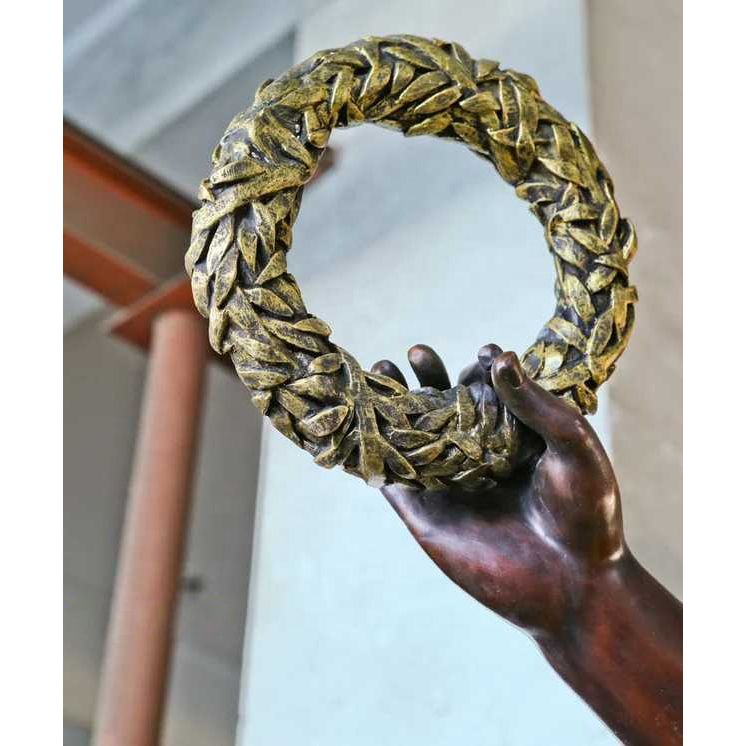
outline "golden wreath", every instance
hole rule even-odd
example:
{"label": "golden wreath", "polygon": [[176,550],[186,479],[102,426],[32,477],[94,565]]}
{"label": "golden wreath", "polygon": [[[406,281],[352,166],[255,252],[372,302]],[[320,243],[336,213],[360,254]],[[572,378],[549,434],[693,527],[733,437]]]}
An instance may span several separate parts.
{"label": "golden wreath", "polygon": [[537,382],[587,413],[597,409],[596,389],[609,377],[631,334],[637,295],[628,281],[628,266],[637,248],[633,225],[619,217],[611,179],[584,134],[542,99],[534,79],[488,60],[475,60],[458,44],[404,35],[366,38],[343,48],[320,52],[259,88],[252,106],[234,117],[212,155],[213,171],[200,187],[201,207],[194,214],[192,239],[185,260],[197,308],[209,321],[209,340],[216,352],[229,354],[255,405],[279,431],[309,452],[325,468],[337,465],[375,485],[394,482],[431,489],[484,487],[509,476],[519,460],[519,428],[504,407],[486,407],[462,384],[444,392],[429,388],[410,391],[390,378],[363,370],[353,357],[330,341],[330,326],[307,312],[297,285],[285,264],[304,184],[313,176],[333,128],[371,122],[400,130],[407,136],[430,135],[457,140],[491,162],[542,223],[556,269],[556,311],[521,360],[525,370]]}

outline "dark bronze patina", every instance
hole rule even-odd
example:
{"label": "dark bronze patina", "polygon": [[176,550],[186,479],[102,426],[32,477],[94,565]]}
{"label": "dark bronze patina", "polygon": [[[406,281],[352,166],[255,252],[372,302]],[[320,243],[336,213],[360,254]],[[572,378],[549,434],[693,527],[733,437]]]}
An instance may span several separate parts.
{"label": "dark bronze patina", "polygon": [[[536,641],[549,663],[626,744],[668,746],[682,743],[682,605],[639,564],[625,543],[619,490],[611,464],[595,432],[580,413],[529,379],[514,353],[503,353],[495,344],[481,348],[478,362],[463,372],[460,379],[496,407],[506,406],[540,441],[536,456],[497,487],[478,491],[451,489],[439,491],[414,490],[394,484],[381,490],[426,553],[447,576],[477,600],[530,635]],[[449,388],[450,384],[444,365],[432,349],[420,344],[410,350],[409,359],[421,385]],[[373,368],[406,383],[403,375],[391,361],[380,361]]]}

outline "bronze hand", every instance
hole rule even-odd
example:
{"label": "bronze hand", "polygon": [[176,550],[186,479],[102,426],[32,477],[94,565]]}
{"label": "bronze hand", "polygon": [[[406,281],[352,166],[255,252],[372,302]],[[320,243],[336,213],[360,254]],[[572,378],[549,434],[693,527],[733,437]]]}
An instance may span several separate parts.
{"label": "bronze hand", "polygon": [[[479,351],[479,362],[461,373],[460,382],[482,388],[484,396],[494,396],[543,441],[544,451],[506,484],[478,493],[455,490],[433,493],[392,485],[381,490],[420,545],[448,577],[480,602],[534,637],[550,663],[627,744],[673,744],[681,742],[681,605],[638,564],[624,542],[619,489],[609,459],[587,419],[525,376],[515,355],[490,344]],[[421,385],[447,389],[450,384],[443,362],[430,348],[420,344],[410,350],[409,359]],[[380,361],[373,369],[406,383],[403,375],[390,361]]]}

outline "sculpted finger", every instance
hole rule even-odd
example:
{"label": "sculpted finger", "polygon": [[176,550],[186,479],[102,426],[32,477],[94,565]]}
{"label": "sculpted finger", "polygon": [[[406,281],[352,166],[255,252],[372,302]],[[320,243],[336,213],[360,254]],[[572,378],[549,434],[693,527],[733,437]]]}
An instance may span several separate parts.
{"label": "sculpted finger", "polygon": [[432,348],[426,345],[419,344],[410,348],[407,356],[421,386],[445,390],[451,386],[448,374],[442,360]]}
{"label": "sculpted finger", "polygon": [[498,397],[516,417],[542,437],[550,448],[558,452],[579,452],[599,449],[603,450],[592,428],[581,414],[552,393],[545,390],[526,375],[514,352],[500,353],[492,363],[491,370],[492,382]]}
{"label": "sculpted finger", "polygon": [[490,372],[492,361],[503,351],[500,347],[494,343],[490,343],[481,347],[477,354],[477,361],[463,370],[459,376],[458,383],[468,386],[474,383],[483,383],[491,386],[491,376]]}
{"label": "sculpted finger", "polygon": [[486,375],[485,382],[489,382],[490,371],[494,360],[503,353],[503,350],[497,345],[492,342],[481,347],[477,354],[478,361],[480,365],[485,371]]}
{"label": "sculpted finger", "polygon": [[389,360],[381,360],[372,365],[371,372],[389,377],[407,388],[408,385],[405,377],[401,371],[394,363]]}
{"label": "sculpted finger", "polygon": [[474,383],[484,383],[484,367],[478,362],[476,362],[463,369],[459,375],[458,379],[458,383],[463,385],[468,386]]}

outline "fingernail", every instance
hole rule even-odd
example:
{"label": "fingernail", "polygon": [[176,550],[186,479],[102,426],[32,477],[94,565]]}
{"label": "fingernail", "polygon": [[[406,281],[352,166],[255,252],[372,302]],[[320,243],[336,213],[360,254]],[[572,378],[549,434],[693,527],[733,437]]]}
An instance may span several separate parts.
{"label": "fingernail", "polygon": [[433,352],[429,346],[422,344],[417,344],[408,349],[408,358],[411,362],[414,359],[418,359],[425,355]]}
{"label": "fingernail", "polygon": [[517,388],[521,385],[523,378],[523,374],[522,369],[517,361],[512,361],[510,362],[506,362],[501,366],[497,372],[500,379],[505,383],[513,388]]}
{"label": "fingernail", "polygon": [[502,349],[498,345],[491,343],[480,348],[477,355],[479,363],[486,369],[490,368],[494,359],[500,354],[502,353]]}

